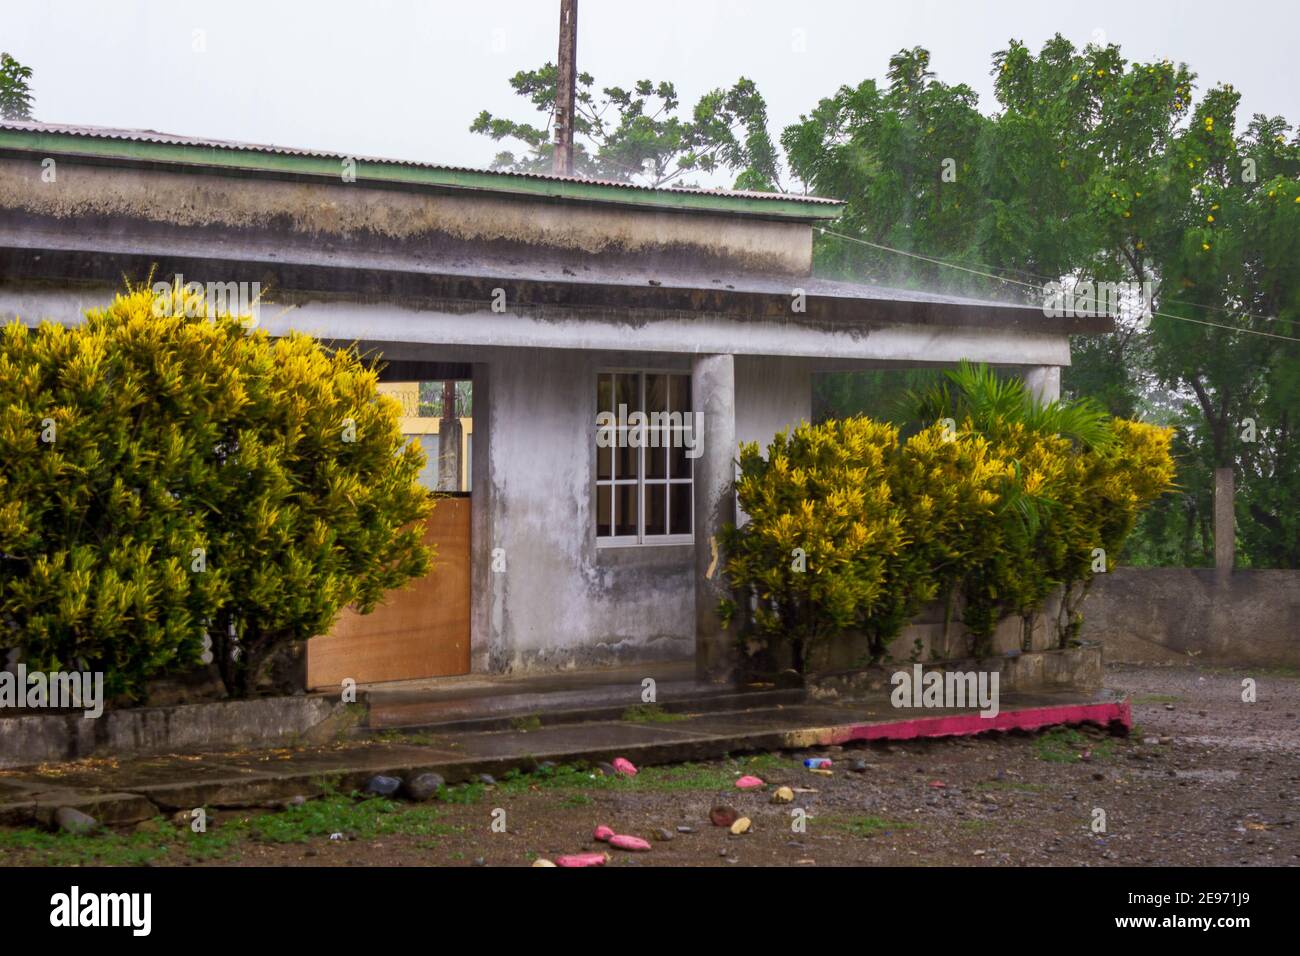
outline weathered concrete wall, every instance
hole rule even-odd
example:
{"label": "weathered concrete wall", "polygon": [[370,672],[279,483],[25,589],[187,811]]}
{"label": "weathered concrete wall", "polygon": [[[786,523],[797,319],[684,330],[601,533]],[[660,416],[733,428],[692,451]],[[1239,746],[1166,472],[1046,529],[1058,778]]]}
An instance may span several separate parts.
{"label": "weathered concrete wall", "polygon": [[[688,659],[695,653],[694,548],[692,544],[642,547],[597,548],[595,523],[595,462],[596,376],[601,369],[641,367],[691,372],[689,355],[647,357],[619,352],[549,351],[544,358],[525,350],[494,350],[485,364],[485,392],[475,379],[474,587],[473,670],[524,671],[653,660]],[[811,390],[808,366],[802,362],[770,358],[736,361],[736,438],[766,441],[775,431],[810,415]],[[491,572],[493,550],[500,548],[506,571]]]}
{"label": "weathered concrete wall", "polygon": [[[882,664],[949,662],[970,658],[973,651],[971,639],[961,619],[961,607],[955,604],[946,627],[944,622],[945,610],[941,602],[935,601],[925,606],[888,646]],[[1044,609],[1029,622],[1014,616],[1002,620],[995,629],[991,641],[991,657],[1013,659],[1023,655],[1056,650],[1058,643],[1054,622],[1059,609],[1059,595],[1052,595],[1045,604]],[[812,669],[823,672],[839,672],[867,666],[870,662],[869,643],[865,635],[849,630],[831,643],[816,649],[810,658]]]}
{"label": "weathered concrete wall", "polygon": [[[644,660],[685,659],[694,654],[691,546],[596,548],[595,463],[596,382],[599,369],[638,366],[621,354],[568,351],[547,352],[544,359],[528,350],[501,350],[490,362],[491,383],[486,407],[475,394],[475,425],[486,414],[490,436],[483,498],[476,481],[473,508],[487,508],[473,548],[474,560],[490,569],[478,579],[486,586],[473,596],[477,606],[472,644],[474,670],[509,671],[546,670]],[[689,371],[683,356],[653,363],[658,367]],[[491,571],[494,550],[505,571]]]}
{"label": "weathered concrete wall", "polygon": [[812,233],[807,224],[700,212],[671,212],[622,203],[613,205],[461,192],[372,187],[356,183],[278,180],[200,171],[183,172],[86,164],[60,158],[56,182],[42,182],[40,161],[0,157],[0,209],[41,219],[93,223],[111,218],[134,223],[137,230],[174,230],[179,238],[194,238],[194,228],[237,230],[241,243],[274,242],[348,243],[349,253],[410,248],[415,242],[427,256],[478,253],[503,255],[526,250],[532,257],[551,249],[612,261],[695,269],[724,266],[742,271],[805,275],[811,271]]}
{"label": "weathered concrete wall", "polygon": [[[924,662],[922,671],[997,673],[999,694],[1067,690],[1076,692],[1101,690],[1104,677],[1103,646],[1095,643],[1085,643],[1081,646],[1062,649],[1040,649],[1008,656],[945,659],[940,663]],[[820,672],[809,675],[807,683],[813,699],[824,699],[889,688],[892,673],[912,670],[909,662],[887,661],[872,667]]]}
{"label": "weathered concrete wall", "polygon": [[738,443],[758,442],[763,451],[777,432],[811,419],[812,384],[810,363],[805,360],[765,356],[738,355],[735,364],[737,402],[736,409],[736,435]]}
{"label": "weathered concrete wall", "polygon": [[40,715],[0,717],[0,769],[88,757],[154,754],[223,749],[233,747],[270,747],[306,742],[325,743],[346,732],[357,718],[336,696],[309,695],[106,711],[99,719],[87,719],[79,715]]}
{"label": "weathered concrete wall", "polygon": [[1085,619],[1082,637],[1105,643],[1108,661],[1151,660],[1170,653],[1218,663],[1300,666],[1300,570],[1237,570],[1221,585],[1213,569],[1148,569],[1124,568],[1098,577],[1082,609]]}

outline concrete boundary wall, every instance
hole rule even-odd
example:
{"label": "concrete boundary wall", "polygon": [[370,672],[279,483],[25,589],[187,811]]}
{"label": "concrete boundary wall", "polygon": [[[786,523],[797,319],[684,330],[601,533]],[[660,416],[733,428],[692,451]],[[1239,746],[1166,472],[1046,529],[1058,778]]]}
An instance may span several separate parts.
{"label": "concrete boundary wall", "polygon": [[1082,609],[1085,619],[1081,637],[1105,644],[1107,661],[1135,661],[1177,656],[1204,662],[1300,667],[1300,570],[1239,570],[1220,580],[1213,569],[1157,568],[1149,569],[1123,568],[1097,578]]}
{"label": "concrete boundary wall", "polygon": [[75,714],[36,714],[0,718],[0,769],[71,760],[86,757],[134,756],[220,749],[235,747],[266,748],[293,744],[326,742],[345,732],[360,716],[334,696],[304,695],[296,696],[111,710],[94,720]]}
{"label": "concrete boundary wall", "polygon": [[[1000,693],[1038,694],[1056,691],[1083,693],[1097,692],[1102,688],[1104,676],[1103,648],[1100,644],[1086,642],[1080,646],[1063,649],[1046,649],[979,658],[951,659],[920,664],[924,672],[998,673]],[[890,689],[890,676],[898,671],[911,673],[914,663],[891,659],[870,667],[841,671],[822,672],[808,675],[807,684],[812,699],[820,700]]]}

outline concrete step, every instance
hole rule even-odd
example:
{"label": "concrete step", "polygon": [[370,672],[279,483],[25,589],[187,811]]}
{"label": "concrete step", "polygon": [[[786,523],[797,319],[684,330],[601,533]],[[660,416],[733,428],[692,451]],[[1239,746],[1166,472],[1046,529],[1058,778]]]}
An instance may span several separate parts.
{"label": "concrete step", "polygon": [[533,727],[619,719],[631,709],[648,707],[646,723],[655,723],[654,714],[679,715],[772,708],[801,704],[807,699],[804,688],[725,688],[689,681],[671,681],[658,684],[655,704],[646,705],[641,702],[640,686],[621,682],[563,690],[522,686],[512,690],[497,687],[491,695],[470,696],[446,691],[390,691],[367,694],[368,716],[365,726],[357,729],[359,737],[385,731],[469,732],[517,729],[525,720]]}

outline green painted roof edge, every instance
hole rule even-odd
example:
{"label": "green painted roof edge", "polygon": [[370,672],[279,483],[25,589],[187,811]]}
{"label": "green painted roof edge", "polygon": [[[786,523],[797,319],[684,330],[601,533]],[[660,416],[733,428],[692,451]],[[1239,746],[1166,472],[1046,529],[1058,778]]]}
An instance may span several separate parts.
{"label": "green painted roof edge", "polygon": [[[812,203],[778,197],[764,198],[711,194],[705,191],[634,189],[609,184],[415,164],[378,160],[356,159],[356,180],[387,183],[475,190],[506,194],[658,207],[673,210],[738,214],[802,221],[835,219],[842,213],[843,203]],[[139,162],[171,163],[252,172],[281,173],[335,178],[341,175],[340,161],[349,157],[282,153],[251,147],[226,147],[141,141],[62,132],[0,129],[0,149]]]}

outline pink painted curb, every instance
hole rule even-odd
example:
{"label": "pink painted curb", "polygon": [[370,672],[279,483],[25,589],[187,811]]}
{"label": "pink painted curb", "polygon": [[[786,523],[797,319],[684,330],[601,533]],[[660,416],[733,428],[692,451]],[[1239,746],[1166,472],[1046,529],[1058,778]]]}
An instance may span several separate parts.
{"label": "pink painted curb", "polygon": [[991,731],[1034,730],[1050,726],[1089,723],[1107,726],[1118,722],[1126,732],[1132,728],[1131,708],[1128,700],[1030,708],[1002,712],[994,717],[986,718],[976,713],[913,719],[886,723],[859,724],[832,730],[832,743],[860,740],[900,740],[921,738],[972,735]]}

